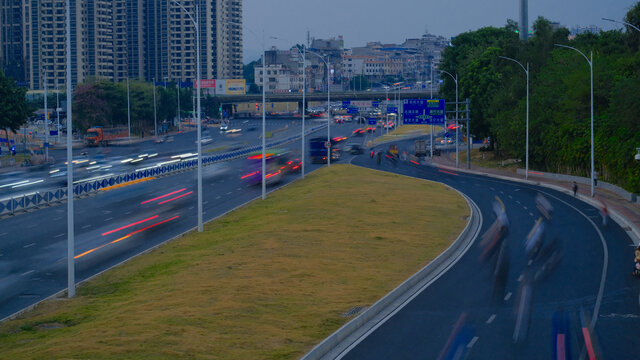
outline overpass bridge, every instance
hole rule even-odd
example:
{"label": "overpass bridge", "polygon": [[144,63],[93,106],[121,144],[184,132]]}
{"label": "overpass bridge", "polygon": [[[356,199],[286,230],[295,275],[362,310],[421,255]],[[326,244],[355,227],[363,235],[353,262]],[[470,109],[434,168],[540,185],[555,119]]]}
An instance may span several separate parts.
{"label": "overpass bridge", "polygon": [[[224,110],[230,114],[234,113],[234,104],[247,103],[262,103],[262,93],[259,94],[233,95],[216,95],[216,99],[222,104]],[[343,92],[331,92],[331,101],[362,100],[375,100],[384,101],[386,97],[386,92],[382,91],[352,92]],[[297,93],[266,93],[266,102],[297,102],[298,108],[302,108],[302,92]],[[398,92],[388,92],[390,100],[394,98],[394,94],[398,93],[401,99],[426,99],[431,97],[431,91],[402,90]],[[308,103],[312,101],[327,102],[327,92],[308,92],[306,95],[306,103],[303,108],[307,108]],[[437,97],[439,93],[438,89],[433,89],[433,96]]]}

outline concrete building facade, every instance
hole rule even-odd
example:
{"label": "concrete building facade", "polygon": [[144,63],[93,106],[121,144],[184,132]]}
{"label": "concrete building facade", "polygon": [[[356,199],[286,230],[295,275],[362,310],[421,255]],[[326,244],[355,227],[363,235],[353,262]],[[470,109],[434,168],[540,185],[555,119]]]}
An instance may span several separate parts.
{"label": "concrete building facade", "polygon": [[[174,80],[193,83],[196,77],[196,33],[190,15],[198,22],[200,33],[201,75],[203,79],[228,78],[242,78],[242,0],[111,0],[69,0],[71,13],[71,36],[72,80],[73,84],[84,82],[90,76],[118,82],[128,78],[159,81]],[[64,87],[66,76],[66,0],[0,0],[0,63],[4,71],[19,81],[24,81],[29,88],[35,90],[44,88],[45,77],[50,88]],[[196,15],[196,5],[200,11]]]}

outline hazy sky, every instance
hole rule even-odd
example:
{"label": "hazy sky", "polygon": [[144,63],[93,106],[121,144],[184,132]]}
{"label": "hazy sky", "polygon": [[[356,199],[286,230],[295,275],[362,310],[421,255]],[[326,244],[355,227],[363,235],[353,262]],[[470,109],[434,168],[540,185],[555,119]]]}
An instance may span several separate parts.
{"label": "hazy sky", "polygon": [[[312,0],[243,0],[244,30],[244,52],[245,62],[258,58],[261,52],[263,33],[267,47],[287,48],[297,42],[302,44],[306,38],[306,32],[310,31],[312,37],[326,38],[344,35],[345,47],[362,46],[368,41],[380,41],[384,43],[401,43],[406,38],[420,37],[428,29],[429,33],[448,37],[486,26],[503,26],[509,18],[519,21],[519,0]],[[637,1],[629,0],[529,0],[529,26],[539,16],[559,22],[566,27],[596,25],[607,30],[619,25],[601,20],[602,17],[620,20]],[[276,37],[283,40],[275,40],[270,37]]]}

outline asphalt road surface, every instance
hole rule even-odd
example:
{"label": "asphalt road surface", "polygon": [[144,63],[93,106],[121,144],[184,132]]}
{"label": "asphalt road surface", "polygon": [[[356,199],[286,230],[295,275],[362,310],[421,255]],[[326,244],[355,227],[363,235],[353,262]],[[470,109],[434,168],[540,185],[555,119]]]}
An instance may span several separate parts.
{"label": "asphalt road surface", "polygon": [[[100,193],[94,196],[78,199],[74,203],[75,216],[76,280],[80,281],[87,278],[197,226],[197,187],[196,170],[165,177]],[[0,220],[0,320],[66,288],[67,217],[65,205],[58,205]],[[203,208],[205,221],[215,217],[259,197],[261,193],[261,186],[249,186],[240,179],[248,171],[244,158],[203,167]],[[354,124],[334,125],[331,130],[332,136],[349,136],[358,125]],[[288,121],[292,128],[277,134],[273,139],[289,137],[301,129]],[[307,156],[305,167],[307,173],[326,165],[310,163]],[[244,136],[252,142],[262,141],[257,138],[261,132],[256,130]],[[300,174],[287,175],[277,187],[299,178]],[[289,145],[290,151],[300,153],[300,140]],[[325,136],[327,129],[323,129],[311,136]],[[309,121],[308,126],[314,126],[321,123]],[[357,141],[363,142],[366,137],[358,137]],[[184,143],[193,145],[189,138]]]}
{"label": "asphalt road surface", "polygon": [[[441,182],[466,194],[480,207],[484,219],[481,233],[485,232],[496,218],[492,208],[496,195],[504,203],[510,226],[505,240],[509,265],[500,281],[494,274],[494,262],[480,260],[485,249],[478,238],[469,250],[451,269],[367,334],[340,356],[344,359],[532,359],[555,358],[558,353],[567,355],[566,359],[589,358],[583,329],[593,320],[594,330],[590,337],[595,353],[599,351],[603,359],[627,359],[640,357],[637,332],[640,328],[638,280],[631,276],[633,244],[623,229],[611,220],[604,227],[597,209],[569,195],[542,187],[472,175],[401,161],[393,162],[385,157],[380,165],[368,157],[356,157],[353,164]],[[539,258],[530,263],[525,251],[524,241],[542,213],[536,208],[536,195],[542,193],[554,208],[551,220],[545,220],[544,244],[550,244],[555,237],[562,256],[552,271],[534,281],[535,275],[541,267]],[[401,149],[411,149],[412,143],[399,143]]]}

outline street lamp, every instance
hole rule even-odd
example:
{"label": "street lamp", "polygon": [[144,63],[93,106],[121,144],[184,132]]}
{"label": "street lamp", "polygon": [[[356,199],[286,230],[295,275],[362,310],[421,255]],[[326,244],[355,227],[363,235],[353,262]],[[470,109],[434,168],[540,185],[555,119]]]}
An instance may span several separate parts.
{"label": "street lamp", "polygon": [[[456,134],[456,167],[460,166],[459,165],[458,155],[459,151],[459,140],[458,135],[459,137],[458,128],[458,75],[456,72],[455,77],[450,73],[446,71],[442,70],[439,70],[439,71],[448,75],[452,78],[455,83],[456,91],[456,116],[455,120]],[[446,127],[446,121],[445,123],[445,129]],[[470,156],[470,154],[467,155]]]}
{"label": "street lamp", "polygon": [[[319,54],[312,51],[308,51],[308,53],[315,55],[319,58],[325,63],[327,70],[327,103],[327,141],[329,145],[327,148],[327,163],[330,167],[331,152],[331,148],[330,127],[331,123],[330,118],[331,114],[330,107],[330,66],[328,61],[329,60],[325,60],[323,56]],[[327,58],[328,59],[328,55]]]}
{"label": "street lamp", "polygon": [[589,65],[590,69],[591,95],[591,194],[592,198],[595,194],[594,169],[594,115],[593,104],[594,106],[593,95],[594,88],[593,79],[593,52],[590,53],[590,58],[587,58],[586,55],[576,48],[560,44],[553,44],[556,46],[571,49],[581,54],[585,59]]}
{"label": "street lamp", "polygon": [[[302,141],[301,146],[301,173],[302,179],[304,179],[305,173],[305,130],[306,96],[306,46],[302,45],[302,49],[303,49],[302,53],[303,55],[302,59],[303,77],[303,86],[302,111],[302,130],[301,137]],[[298,51],[300,50],[298,47]]]}
{"label": "street lamp", "polygon": [[153,87],[153,91],[154,107],[154,135],[157,139],[157,114],[156,95],[156,87],[155,78],[153,78],[153,84],[152,82]]}
{"label": "street lamp", "polygon": [[67,109],[67,120],[66,124],[67,130],[67,218],[67,233],[68,237],[67,246],[68,290],[68,297],[71,298],[75,295],[75,257],[74,230],[73,181],[72,144],[72,100],[71,91],[72,87],[71,64],[71,36],[70,13],[70,0],[66,0],[66,79]]}
{"label": "street lamp", "polygon": [[[197,125],[197,150],[198,154],[197,161],[197,189],[198,197],[197,201],[198,205],[198,231],[203,232],[203,220],[202,197],[202,153],[201,130],[201,106],[200,89],[201,83],[200,46],[200,30],[198,22],[186,8],[181,3],[176,0],[171,0],[179,6],[187,15],[193,24],[196,32],[196,53],[197,73],[196,78],[197,113],[196,117]],[[199,7],[197,4],[195,10],[197,18],[199,15]],[[154,82],[154,91],[155,89],[155,80]]]}
{"label": "street lamp", "polygon": [[529,63],[527,63],[526,69],[522,64],[516,60],[512,58],[501,56],[497,56],[500,58],[511,61],[516,63],[525,71],[526,75],[526,160],[525,179],[528,179],[529,169],[529,80],[530,76],[529,69]]}
{"label": "street lamp", "polygon": [[619,21],[611,19],[606,18],[602,18],[602,20],[608,21],[625,25],[631,27],[636,30],[640,32],[640,28],[639,28],[632,24],[624,21]]}
{"label": "street lamp", "polygon": [[127,105],[128,125],[128,133],[129,143],[131,143],[131,126],[130,107],[130,89],[129,80],[127,77],[127,83],[126,81],[127,89]]}

